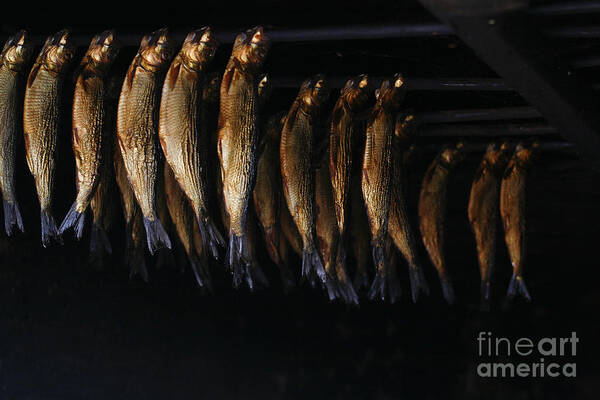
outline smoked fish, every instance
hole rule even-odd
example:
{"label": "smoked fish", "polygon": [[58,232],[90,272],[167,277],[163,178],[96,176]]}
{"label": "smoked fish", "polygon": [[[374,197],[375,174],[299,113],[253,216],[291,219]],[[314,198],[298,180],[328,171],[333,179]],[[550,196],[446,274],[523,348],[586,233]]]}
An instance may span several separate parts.
{"label": "smoked fish", "polygon": [[376,275],[369,292],[369,298],[396,299],[401,287],[392,284],[398,283],[396,277],[392,277],[385,258],[385,244],[388,233],[388,221],[390,212],[392,185],[392,141],[394,136],[395,118],[405,94],[405,83],[401,74],[396,74],[392,80],[388,79],[384,80],[377,94],[377,99],[368,121],[366,131],[366,141],[362,166],[362,173],[361,188],[370,226],[372,254],[376,270]]}
{"label": "smoked fish", "polygon": [[67,229],[74,228],[77,240],[81,239],[85,221],[85,213],[100,181],[100,174],[104,161],[102,157],[107,140],[105,136],[107,131],[104,127],[106,108],[105,102],[107,94],[107,75],[118,53],[118,48],[113,31],[104,31],[94,37],[80,65],[76,80],[72,111],[72,146],[75,157],[77,193],[75,201],[63,221],[58,231],[62,235]]}
{"label": "smoked fish", "polygon": [[24,233],[24,227],[15,191],[15,172],[17,149],[20,139],[18,131],[21,127],[20,118],[22,118],[22,102],[21,87],[23,75],[32,55],[32,46],[26,31],[22,30],[7,39],[0,55],[0,189],[2,193],[4,214],[4,222],[6,234],[11,236],[15,227]]}
{"label": "smoked fish", "polygon": [[455,145],[443,148],[430,165],[426,171],[422,182],[418,206],[419,222],[422,239],[431,261],[437,271],[440,281],[444,298],[450,304],[454,304],[455,296],[451,280],[447,273],[444,251],[447,192],[449,174],[464,158],[463,144],[459,143]]}
{"label": "smoked fish", "polygon": [[193,31],[187,36],[180,51],[169,67],[163,86],[160,107],[159,130],[159,138],[167,162],[179,185],[189,200],[200,229],[200,233],[206,248],[210,248],[214,258],[218,258],[218,248],[224,246],[224,241],[209,212],[207,154],[210,132],[204,130],[205,126],[201,120],[202,96],[206,78],[206,71],[215,54],[218,44],[210,28],[206,27],[199,30]]}
{"label": "smoked fish", "polygon": [[161,247],[171,248],[169,237],[157,215],[156,202],[156,182],[158,174],[158,161],[157,140],[159,99],[163,73],[172,57],[173,50],[167,29],[163,28],[143,38],[141,45],[136,56],[130,65],[123,83],[119,100],[117,122],[117,136],[128,179],[132,187],[137,202],[142,212],[147,244],[151,255]]}
{"label": "smoked fish", "polygon": [[500,192],[500,210],[504,231],[505,240],[513,268],[513,272],[507,293],[507,298],[511,299],[518,295],[523,296],[527,301],[531,301],[531,297],[525,284],[523,272],[526,250],[526,184],[528,172],[535,157],[539,145],[537,142],[530,145],[519,143],[503,174]]}
{"label": "smoked fish", "polygon": [[52,207],[54,183],[54,175],[57,157],[57,142],[60,120],[61,95],[65,73],[74,55],[74,50],[68,30],[61,30],[47,39],[31,70],[27,81],[25,94],[23,122],[27,164],[34,178],[38,197],[41,209],[41,233],[43,246],[47,247],[53,238],[62,243],[52,212]]}
{"label": "smoked fish", "polygon": [[220,110],[218,120],[218,142],[217,147],[220,164],[221,180],[223,187],[223,199],[228,219],[229,239],[227,262],[235,282],[240,282],[244,274],[245,264],[251,262],[246,235],[246,221],[249,201],[252,194],[256,173],[258,137],[257,120],[259,71],[266,57],[271,42],[263,32],[263,28],[258,26],[236,36],[231,55],[223,76],[220,89]]}
{"label": "smoked fish", "polygon": [[314,139],[316,119],[328,96],[328,90],[325,85],[324,76],[318,75],[304,81],[296,98],[287,115],[283,126],[280,144],[280,161],[284,194],[287,206],[302,238],[302,277],[313,281],[315,273],[321,282],[326,283],[326,273],[317,248],[315,228],[315,196]]}

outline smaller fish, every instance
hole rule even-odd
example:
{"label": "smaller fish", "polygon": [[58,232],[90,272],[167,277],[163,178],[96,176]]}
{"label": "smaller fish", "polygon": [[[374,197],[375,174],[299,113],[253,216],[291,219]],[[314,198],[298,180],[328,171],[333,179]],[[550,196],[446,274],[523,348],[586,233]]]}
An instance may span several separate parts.
{"label": "smaller fish", "polygon": [[280,142],[280,162],[283,181],[283,190],[287,206],[302,238],[303,243],[302,258],[302,278],[313,280],[315,274],[324,284],[326,280],[326,273],[316,245],[315,220],[315,183],[313,159],[314,155],[314,140],[316,119],[328,97],[328,92],[323,75],[318,75],[304,81],[296,98],[285,119]]}
{"label": "smaller fish", "polygon": [[417,121],[413,113],[408,113],[397,116],[393,142],[392,192],[391,197],[390,214],[388,224],[388,232],[394,243],[405,259],[408,265],[411,288],[411,293],[413,302],[417,301],[420,291],[428,295],[429,289],[421,265],[418,254],[417,240],[408,215],[407,200],[407,166],[404,157],[416,133]]}
{"label": "smaller fish", "polygon": [[376,269],[376,275],[369,293],[371,299],[378,297],[383,300],[387,298],[393,299],[399,296],[400,287],[396,285],[397,280],[387,268],[390,264],[385,260],[385,243],[388,236],[388,223],[390,211],[392,186],[392,148],[396,115],[405,95],[405,83],[401,74],[396,74],[392,80],[385,79],[376,95],[377,99],[368,121],[366,131],[366,140],[362,168],[362,177],[361,184],[363,197],[368,217],[371,234],[371,243],[373,259]]}
{"label": "smaller fish", "polygon": [[42,244],[46,248],[53,239],[62,244],[62,240],[58,231],[55,220],[52,214],[52,204],[54,192],[55,170],[58,151],[57,144],[60,122],[60,107],[64,77],[74,55],[74,48],[68,30],[61,30],[47,39],[29,74],[26,86],[24,103],[23,122],[27,164],[34,178],[40,207]]}
{"label": "smaller fish", "polygon": [[540,144],[536,142],[531,145],[518,144],[513,155],[506,168],[502,179],[500,193],[500,211],[503,223],[505,240],[513,268],[513,272],[507,293],[507,298],[511,299],[518,295],[523,296],[527,301],[531,301],[531,297],[525,284],[523,272],[526,250],[526,184],[528,172],[534,160],[536,152]]}
{"label": "smaller fish", "polygon": [[21,126],[20,122],[22,107],[21,86],[23,74],[32,54],[32,46],[26,31],[21,30],[7,40],[0,56],[0,189],[2,193],[4,212],[4,220],[5,230],[8,236],[12,236],[15,227],[24,233],[24,227],[16,195],[15,184],[15,168],[17,153],[17,149],[20,137],[17,133]]}
{"label": "smaller fish", "polygon": [[85,213],[100,181],[100,173],[103,161],[102,157],[106,141],[104,124],[106,118],[107,74],[118,53],[118,49],[113,31],[106,31],[94,37],[80,65],[76,81],[73,101],[72,116],[72,146],[75,157],[77,193],[75,201],[63,221],[59,229],[59,234],[63,234],[67,229],[74,228],[78,241],[82,236],[85,220]]}
{"label": "smaller fish", "polygon": [[447,185],[450,172],[464,159],[464,146],[461,142],[453,146],[444,147],[428,168],[422,182],[418,207],[419,220],[422,239],[432,263],[437,271],[442,288],[443,296],[449,304],[453,304],[455,300],[454,292],[450,278],[447,273],[444,251],[447,193]]}
{"label": "smaller fish", "polygon": [[499,192],[502,175],[509,158],[508,154],[509,146],[506,142],[501,145],[494,143],[489,144],[474,177],[471,187],[468,209],[468,217],[476,242],[481,281],[481,301],[482,309],[489,309],[491,277],[495,268],[497,227],[498,223]]}

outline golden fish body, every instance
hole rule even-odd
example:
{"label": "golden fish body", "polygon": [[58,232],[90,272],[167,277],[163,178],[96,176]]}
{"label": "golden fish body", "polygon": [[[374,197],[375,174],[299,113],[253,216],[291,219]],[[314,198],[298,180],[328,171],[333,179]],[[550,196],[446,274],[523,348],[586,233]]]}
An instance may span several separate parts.
{"label": "golden fish body", "polygon": [[234,282],[240,282],[244,273],[244,263],[250,262],[245,235],[248,204],[254,184],[256,170],[258,137],[257,122],[258,71],[263,63],[270,44],[269,39],[264,35],[262,27],[256,27],[238,35],[235,41],[232,53],[221,82],[220,95],[220,109],[218,121],[218,152],[221,170],[221,181],[223,185],[223,197],[227,214],[229,231],[228,264],[234,276]]}
{"label": "golden fish body", "polygon": [[396,120],[396,125],[393,140],[393,148],[392,187],[390,210],[388,225],[388,233],[397,248],[408,263],[412,300],[416,302],[420,292],[428,294],[429,290],[424,276],[418,255],[417,240],[409,218],[407,204],[407,175],[406,171],[407,165],[405,158],[416,128],[415,116],[411,114],[405,115],[400,114]]}
{"label": "golden fish body", "polygon": [[490,297],[490,288],[491,276],[495,268],[496,246],[496,240],[498,220],[499,193],[502,174],[508,160],[506,152],[508,144],[498,145],[493,143],[488,146],[472,182],[468,207],[468,217],[475,238],[481,279],[481,294],[482,306],[486,307]]}
{"label": "golden fish body", "polygon": [[157,115],[161,84],[162,73],[171,57],[172,52],[166,29],[162,29],[143,39],[139,51],[129,68],[122,87],[119,101],[117,123],[117,133],[120,148],[128,178],[143,215],[148,247],[151,254],[161,247],[171,248],[170,239],[157,216],[156,203],[156,182],[158,174],[157,130],[158,126]]}
{"label": "golden fish body", "polygon": [[197,253],[194,241],[194,230],[197,222],[194,221],[194,215],[187,197],[179,185],[172,170],[169,165],[165,162],[164,171],[164,185],[165,189],[167,206],[170,217],[179,238],[182,244],[192,270],[195,276],[197,284],[202,288],[212,289],[212,284],[207,264],[203,264],[201,259]]}
{"label": "golden fish body", "polygon": [[21,30],[7,40],[0,56],[0,188],[3,200],[5,230],[8,236],[12,236],[15,226],[24,233],[24,227],[16,196],[15,183],[15,166],[17,154],[17,146],[20,139],[17,132],[21,125],[19,121],[22,109],[22,99],[19,91],[23,73],[31,55],[31,45],[26,31]]}
{"label": "golden fish body", "polygon": [[94,37],[81,63],[75,86],[72,110],[72,146],[75,157],[76,171],[77,197],[59,229],[60,234],[75,226],[76,238],[81,240],[85,219],[85,213],[99,183],[104,142],[106,142],[104,125],[105,121],[105,98],[107,94],[107,81],[106,76],[118,52],[113,31],[106,31]]}
{"label": "golden fish body", "polygon": [[464,157],[462,142],[455,146],[449,146],[443,149],[429,166],[422,181],[418,207],[419,223],[422,239],[431,261],[438,273],[444,297],[448,303],[452,304],[455,299],[452,284],[447,272],[444,254],[445,228],[447,193],[447,185],[450,172]]}
{"label": "golden fish body", "polygon": [[535,143],[531,147],[519,143],[512,157],[507,166],[502,179],[500,193],[500,210],[504,231],[505,240],[513,269],[513,273],[507,293],[508,299],[520,295],[530,302],[531,299],[523,277],[523,270],[526,248],[525,238],[526,228],[526,184],[528,172],[534,158],[534,152],[539,144]]}
{"label": "golden fish body", "polygon": [[283,190],[288,208],[302,238],[303,245],[302,254],[302,277],[312,279],[314,272],[322,282],[326,282],[326,274],[317,250],[315,240],[315,182],[313,161],[314,153],[314,141],[315,119],[328,95],[323,76],[318,75],[303,82],[297,97],[286,116],[282,132],[280,146],[280,162],[283,181]]}
{"label": "golden fish body", "polygon": [[73,51],[70,41],[70,34],[66,29],[48,37],[28,77],[25,93],[23,123],[27,163],[34,178],[41,210],[41,229],[42,243],[46,248],[52,239],[61,241],[52,212],[52,199],[54,184],[54,174],[57,156],[57,139],[59,127],[60,104],[62,84],[64,73],[73,56]]}
{"label": "golden fish body", "polygon": [[209,213],[207,158],[208,135],[211,133],[203,129],[207,126],[202,122],[202,96],[206,69],[211,61],[218,45],[210,28],[203,28],[188,35],[179,53],[170,65],[163,85],[160,108],[159,131],[160,142],[167,161],[177,181],[189,200],[200,227],[200,232],[207,246],[212,252],[214,257],[218,258],[218,246],[224,246],[222,237],[212,220]]}
{"label": "golden fish body", "polygon": [[386,265],[384,246],[388,233],[388,223],[391,200],[392,166],[392,140],[394,135],[395,115],[404,97],[405,89],[404,81],[401,75],[397,73],[392,80],[384,80],[377,96],[377,100],[366,128],[366,140],[362,168],[362,175],[361,186],[368,217],[371,234],[371,241],[374,263],[376,267],[376,275],[369,293],[370,298],[392,299],[396,298],[400,289],[398,286],[390,286],[397,279],[392,279]]}

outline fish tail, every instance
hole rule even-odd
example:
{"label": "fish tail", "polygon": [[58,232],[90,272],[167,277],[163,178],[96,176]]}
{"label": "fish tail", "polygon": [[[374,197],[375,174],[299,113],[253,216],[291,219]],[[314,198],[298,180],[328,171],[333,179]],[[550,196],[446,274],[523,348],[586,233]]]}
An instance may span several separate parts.
{"label": "fish tail", "polygon": [[284,293],[289,293],[296,285],[296,280],[292,271],[287,263],[281,261],[278,265],[282,282]]}
{"label": "fish tail", "polygon": [[445,274],[441,275],[440,276],[440,282],[442,290],[442,293],[444,298],[449,305],[453,305],[455,303],[456,299],[453,287],[453,285],[450,278]]}
{"label": "fish tail", "polygon": [[[162,248],[157,251],[156,263],[155,264],[157,270],[160,270],[164,268],[177,269],[177,264],[176,259],[173,252],[167,250]],[[182,270],[182,268],[179,269]]]}
{"label": "fish tail", "polygon": [[248,273],[247,240],[245,235],[237,235],[230,231],[229,240],[228,253],[227,255],[228,267],[233,276],[233,285],[236,289],[240,287],[244,276],[247,276],[251,279]]}
{"label": "fish tail", "polygon": [[276,235],[275,231],[272,227],[271,229],[265,230],[265,239],[267,250],[271,259],[275,264],[279,265],[281,262],[279,254],[279,243],[280,241],[278,235]]}
{"label": "fish tail", "polygon": [[319,255],[314,246],[303,249],[302,256],[302,278],[311,282],[311,284],[314,284],[315,275],[322,283],[326,283],[327,279],[326,274],[323,263]]}
{"label": "fish tail", "polygon": [[11,202],[4,200],[3,204],[4,212],[5,231],[8,236],[12,236],[13,232],[13,228],[16,226],[24,234],[24,227],[19,207],[17,202]]}
{"label": "fish tail", "polygon": [[249,278],[253,283],[253,288],[258,286],[267,287],[270,285],[263,270],[257,262],[252,262],[247,264],[247,279]]}
{"label": "fish tail", "polygon": [[59,230],[59,234],[63,234],[65,231],[74,227],[75,233],[77,240],[81,240],[83,233],[83,229],[85,221],[85,211],[81,212],[77,210],[78,206],[77,202],[74,202],[64,219],[60,226]]}
{"label": "fish tail", "polygon": [[225,243],[222,235],[215,224],[209,216],[201,217],[197,213],[196,217],[198,224],[203,244],[208,248],[210,248],[210,251],[213,257],[217,260],[219,259],[218,249],[224,247]]}
{"label": "fish tail", "polygon": [[143,219],[145,231],[146,231],[147,243],[151,256],[159,249],[165,247],[171,250],[171,242],[168,235],[165,230],[162,224],[158,218],[151,220],[145,217]]}
{"label": "fish tail", "polygon": [[368,288],[369,286],[369,278],[365,271],[361,271],[358,267],[355,272],[353,281],[353,285],[356,291],[360,291],[363,288]]}
{"label": "fish tail", "polygon": [[44,247],[48,247],[51,243],[52,239],[62,245],[63,243],[62,239],[56,225],[56,223],[52,215],[48,211],[41,210],[41,229],[42,243]]}
{"label": "fish tail", "polygon": [[213,289],[211,275],[205,260],[201,261],[199,257],[192,253],[188,258],[189,263],[191,268],[193,272],[197,283],[200,288],[206,289],[211,293]]}
{"label": "fish tail", "polygon": [[129,278],[132,279],[137,275],[138,275],[142,278],[144,282],[148,282],[149,277],[147,268],[146,263],[144,251],[143,247],[133,244],[131,241],[129,247],[126,251],[126,263],[130,271]]}
{"label": "fish tail", "polygon": [[513,274],[508,288],[507,295],[507,300],[511,300],[518,295],[521,295],[526,301],[531,302],[531,297],[529,293],[524,280],[522,276],[520,275]]}
{"label": "fish tail", "polygon": [[480,307],[481,311],[489,311],[490,309],[490,283],[489,279],[485,279],[481,281],[480,294]]}
{"label": "fish tail", "polygon": [[384,245],[382,244],[375,244],[372,249],[373,259],[376,266],[376,274],[368,294],[369,298],[372,299],[378,298],[384,301],[388,299],[390,303],[394,303],[401,295],[401,288],[395,274],[395,270],[392,265],[386,263]]}
{"label": "fish tail", "polygon": [[326,280],[324,285],[327,292],[328,300],[333,301],[339,297],[339,287],[337,277],[334,272],[330,272],[326,274]]}
{"label": "fish tail", "polygon": [[417,302],[420,292],[422,292],[426,295],[429,295],[429,288],[425,277],[422,268],[417,265],[409,265],[409,275],[411,290],[411,294],[413,303]]}
{"label": "fish tail", "polygon": [[352,283],[347,275],[345,268],[342,264],[338,264],[337,269],[338,276],[337,280],[338,292],[338,296],[342,298],[345,303],[358,305],[359,303],[358,296],[356,292]]}
{"label": "fish tail", "polygon": [[106,232],[104,228],[93,222],[90,237],[90,244],[88,262],[90,264],[98,269],[101,266],[104,254],[112,254],[112,248]]}

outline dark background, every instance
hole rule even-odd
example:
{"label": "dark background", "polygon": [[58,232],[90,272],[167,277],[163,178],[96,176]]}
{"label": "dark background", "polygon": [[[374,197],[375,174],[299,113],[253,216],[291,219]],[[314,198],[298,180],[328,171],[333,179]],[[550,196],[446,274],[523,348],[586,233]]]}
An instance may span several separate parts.
{"label": "dark background", "polygon": [[[503,242],[499,242],[498,264],[493,287],[494,303],[491,313],[478,312],[479,277],[474,244],[466,214],[470,182],[482,154],[474,152],[453,174],[449,187],[447,259],[459,301],[453,308],[444,305],[435,272],[421,249],[432,294],[415,304],[410,301],[405,267],[398,265],[405,291],[399,304],[389,305],[363,299],[358,307],[328,302],[321,290],[302,287],[284,296],[275,267],[261,254],[262,265],[269,275],[271,287],[252,293],[230,289],[230,279],[219,264],[212,267],[217,287],[213,296],[199,292],[189,271],[151,267],[149,283],[128,279],[128,272],[122,263],[124,234],[120,216],[110,236],[115,253],[99,271],[87,264],[89,237],[78,243],[66,234],[64,247],[42,248],[39,239],[39,206],[21,148],[17,186],[27,233],[11,239],[0,236],[0,399],[185,398],[204,395],[208,398],[489,398],[591,398],[597,391],[599,345],[598,297],[596,276],[600,213],[599,175],[571,152],[544,152],[532,169],[528,189],[528,250],[525,276],[534,302],[502,304],[511,270]],[[0,17],[3,34],[23,27],[42,37],[65,26],[89,38],[96,32],[111,27],[124,34],[142,34],[165,25],[183,34],[190,28],[210,24],[216,30],[241,30],[260,23],[269,29],[354,24],[435,22],[416,2],[303,2],[282,5],[278,2],[235,4],[140,6],[134,10],[108,4],[97,5],[97,9],[66,11],[62,8],[33,8],[27,13]],[[494,73],[454,36],[363,41],[274,44],[264,70],[275,76],[306,76],[319,72],[341,77],[364,72],[379,76],[401,71],[408,77],[428,78],[497,77]],[[477,349],[476,334],[485,329],[497,336],[533,338],[578,335],[577,379],[484,379],[476,377]],[[410,92],[405,104],[419,111],[523,105],[527,103],[513,92],[422,92]],[[55,207],[55,217],[61,221],[74,198],[74,169],[68,125],[62,130]],[[423,172],[436,153],[420,150],[411,169],[410,209],[416,228],[416,201]],[[288,109],[296,90],[275,90],[266,113]],[[571,54],[590,46],[580,41],[557,40],[556,54]],[[222,69],[231,47],[225,43],[220,50],[213,68]],[[117,68],[126,68],[136,47],[123,48]],[[421,138],[419,145],[442,144],[441,138]],[[597,68],[580,72],[583,81],[596,76]],[[540,25],[563,24],[563,20],[539,20]],[[588,23],[590,16],[578,16],[577,22]],[[543,140],[562,140],[557,135]]]}

